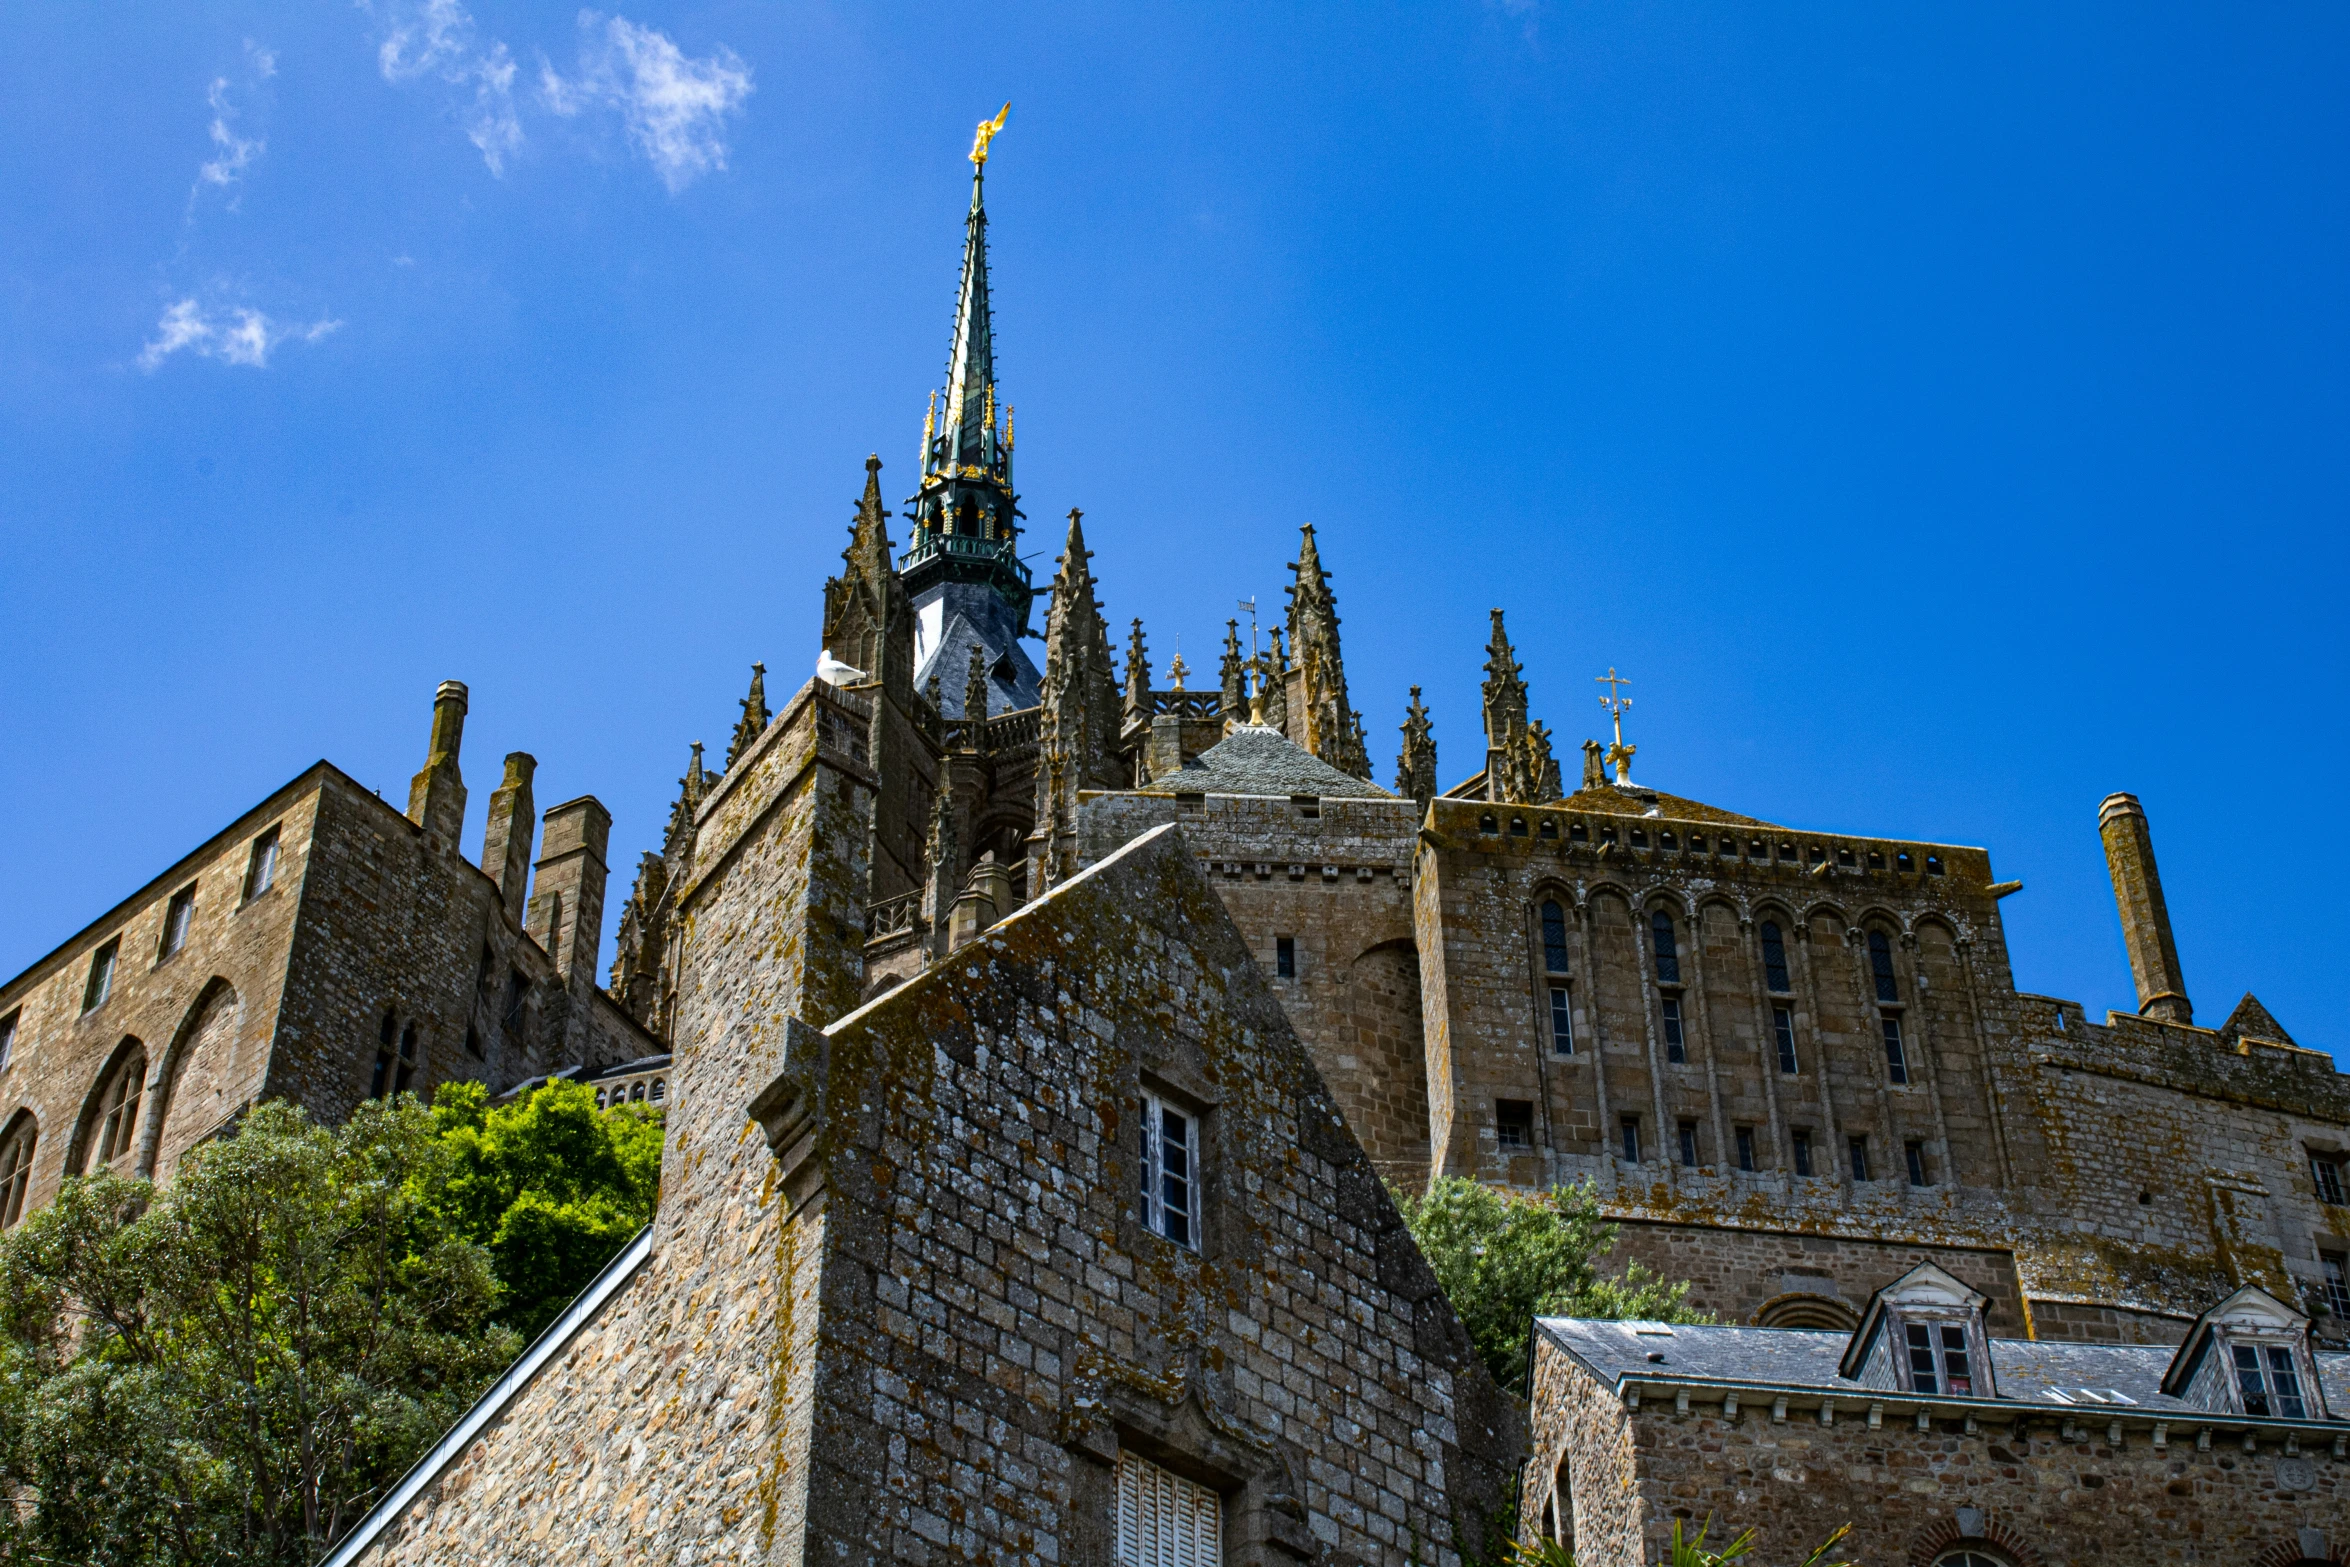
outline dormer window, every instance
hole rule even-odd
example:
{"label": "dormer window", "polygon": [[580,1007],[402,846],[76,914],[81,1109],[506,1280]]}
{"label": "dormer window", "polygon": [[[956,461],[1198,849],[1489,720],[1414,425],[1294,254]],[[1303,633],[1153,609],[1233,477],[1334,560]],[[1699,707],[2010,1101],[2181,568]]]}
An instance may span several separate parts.
{"label": "dormer window", "polygon": [[1839,1375],[1884,1391],[1953,1398],[1996,1397],[1983,1314],[1988,1297],[1934,1264],[1921,1264],[1873,1295],[1839,1365]]}
{"label": "dormer window", "polygon": [[1963,1324],[1912,1322],[1904,1325],[1912,1392],[1956,1396],[1972,1396],[1972,1380],[1966,1331]]}
{"label": "dormer window", "polygon": [[2307,1418],[2307,1407],[2302,1395],[2293,1350],[2288,1346],[2238,1343],[2231,1346],[2235,1375],[2244,1414],[2255,1416],[2270,1416],[2297,1420]]}

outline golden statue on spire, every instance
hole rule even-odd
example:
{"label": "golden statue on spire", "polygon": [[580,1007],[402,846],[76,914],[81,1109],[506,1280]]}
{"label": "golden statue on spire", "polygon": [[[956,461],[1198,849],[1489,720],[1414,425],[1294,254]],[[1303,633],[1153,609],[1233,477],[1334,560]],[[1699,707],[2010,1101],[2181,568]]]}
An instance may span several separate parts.
{"label": "golden statue on spire", "polygon": [[1009,107],[1008,101],[992,120],[984,120],[979,123],[969,158],[976,166],[983,166],[987,160],[989,145],[993,138],[1004,129],[1008,115]]}

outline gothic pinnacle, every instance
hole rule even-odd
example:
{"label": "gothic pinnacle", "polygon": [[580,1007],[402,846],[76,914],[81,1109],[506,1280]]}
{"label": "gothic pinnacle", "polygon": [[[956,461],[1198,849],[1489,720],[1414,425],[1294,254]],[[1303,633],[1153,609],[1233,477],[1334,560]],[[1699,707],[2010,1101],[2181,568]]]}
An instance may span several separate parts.
{"label": "gothic pinnacle", "polygon": [[764,698],[764,664],[755,661],[748,695],[741,702],[742,714],[731,739],[725,765],[730,772],[742,756],[746,754],[768,725],[771,717]]}

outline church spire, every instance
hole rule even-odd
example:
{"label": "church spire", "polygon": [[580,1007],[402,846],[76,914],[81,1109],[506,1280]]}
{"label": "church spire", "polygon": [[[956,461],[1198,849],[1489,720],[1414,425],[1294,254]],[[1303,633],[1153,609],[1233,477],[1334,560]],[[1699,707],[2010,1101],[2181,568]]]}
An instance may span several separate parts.
{"label": "church spire", "polygon": [[1314,531],[1310,524],[1303,526],[1299,560],[1291,564],[1296,576],[1289,592],[1290,658],[1295,662],[1298,702],[1286,710],[1288,737],[1340,771],[1367,780],[1372,768],[1363,741],[1360,717],[1350,706],[1341,658],[1335,602],[1319,557]]}

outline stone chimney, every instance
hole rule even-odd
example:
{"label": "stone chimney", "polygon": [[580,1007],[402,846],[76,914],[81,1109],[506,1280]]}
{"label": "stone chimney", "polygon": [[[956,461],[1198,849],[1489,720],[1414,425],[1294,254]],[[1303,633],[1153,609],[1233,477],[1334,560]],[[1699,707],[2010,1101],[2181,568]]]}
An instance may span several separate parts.
{"label": "stone chimney", "polygon": [[591,795],[551,808],[546,814],[527,931],[546,949],[572,995],[585,996],[594,988],[607,872],[605,856],[611,819],[605,808]]}
{"label": "stone chimney", "polygon": [[506,755],[504,780],[491,797],[481,859],[481,870],[498,882],[507,916],[519,923],[525,912],[524,898],[529,874],[535,819],[532,786],[536,760],[527,753],[517,752]]}
{"label": "stone chimney", "polygon": [[2140,1015],[2163,1021],[2191,1025],[2192,1013],[2155,860],[2147,817],[2135,795],[2117,792],[2103,800],[2099,814],[2100,829],[2119,910],[2123,934],[2138,993]]}
{"label": "stone chimney", "polygon": [[413,778],[407,816],[436,841],[454,848],[461,833],[467,797],[458,763],[468,702],[468,689],[461,681],[442,681],[436,693],[428,755],[423,769]]}

